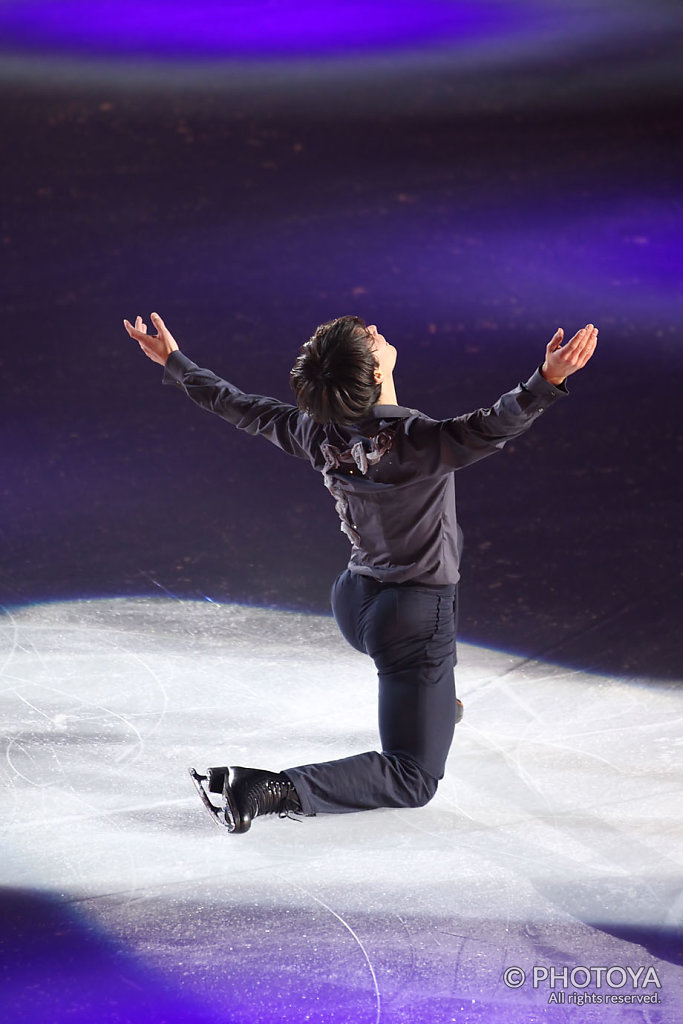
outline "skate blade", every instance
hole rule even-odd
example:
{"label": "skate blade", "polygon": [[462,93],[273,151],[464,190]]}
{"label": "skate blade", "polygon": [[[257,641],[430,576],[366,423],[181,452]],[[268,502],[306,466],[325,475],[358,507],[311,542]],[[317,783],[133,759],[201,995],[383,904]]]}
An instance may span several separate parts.
{"label": "skate blade", "polygon": [[230,831],[237,834],[242,834],[248,831],[251,825],[251,820],[249,819],[245,822],[242,818],[235,803],[232,791],[227,783],[224,787],[223,795],[225,802],[224,814],[225,813],[226,824]]}
{"label": "skate blade", "polygon": [[224,808],[213,803],[204,787],[203,783],[207,782],[207,776],[200,775],[195,769],[190,767],[188,772],[201,799],[207,811],[208,811],[215,823],[221,827],[225,827],[231,832],[235,830],[234,822],[228,819]]}

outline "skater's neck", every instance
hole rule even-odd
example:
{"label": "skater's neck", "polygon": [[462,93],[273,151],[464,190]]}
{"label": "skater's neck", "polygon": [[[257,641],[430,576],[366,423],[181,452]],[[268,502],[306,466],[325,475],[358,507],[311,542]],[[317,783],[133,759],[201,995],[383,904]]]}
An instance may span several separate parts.
{"label": "skater's neck", "polygon": [[377,405],[398,405],[398,404],[393,376],[385,377],[385,378],[381,382],[381,390]]}

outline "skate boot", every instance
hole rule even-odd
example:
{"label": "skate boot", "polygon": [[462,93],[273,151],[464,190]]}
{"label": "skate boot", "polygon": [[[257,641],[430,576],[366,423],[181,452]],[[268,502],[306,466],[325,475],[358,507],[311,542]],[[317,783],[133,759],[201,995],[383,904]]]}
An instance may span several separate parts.
{"label": "skate boot", "polygon": [[455,722],[456,726],[462,719],[464,714],[464,708],[461,700],[456,698],[456,707]]}
{"label": "skate boot", "polygon": [[[263,770],[236,766],[232,767],[216,767],[207,769],[206,775],[200,775],[190,767],[189,772],[204,804],[218,824],[224,825],[231,832],[239,834],[248,831],[254,817],[276,813],[281,817],[289,817],[294,814],[303,814],[302,808],[294,786],[283,773],[274,773]],[[222,805],[216,805],[210,798],[211,793],[222,794]]]}

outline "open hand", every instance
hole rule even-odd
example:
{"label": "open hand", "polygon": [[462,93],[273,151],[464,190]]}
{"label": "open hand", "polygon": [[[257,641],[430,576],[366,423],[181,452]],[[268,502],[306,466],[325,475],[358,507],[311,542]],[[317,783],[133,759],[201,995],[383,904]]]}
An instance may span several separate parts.
{"label": "open hand", "polygon": [[160,316],[156,313],[151,313],[151,319],[158,332],[155,336],[147,334],[147,327],[141,316],[137,316],[134,328],[127,319],[123,320],[124,326],[130,337],[137,340],[143,352],[152,360],[164,366],[171,352],[179,349],[175,340],[164,324]]}
{"label": "open hand", "polygon": [[546,348],[546,357],[541,369],[542,376],[552,384],[559,385],[570,375],[583,368],[594,353],[597,342],[598,329],[591,323],[577,332],[567,344],[563,346],[563,339],[564,333],[562,327],[558,329]]}

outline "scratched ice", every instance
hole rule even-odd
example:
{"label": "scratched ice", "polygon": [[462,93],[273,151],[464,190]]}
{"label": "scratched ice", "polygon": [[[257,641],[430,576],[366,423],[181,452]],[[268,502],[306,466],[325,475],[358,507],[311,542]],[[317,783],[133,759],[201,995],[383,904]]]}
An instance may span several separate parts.
{"label": "scratched ice", "polygon": [[[286,820],[259,819],[247,836],[233,838],[210,822],[191,786],[185,768],[230,762],[273,768],[340,756],[375,747],[375,683],[371,663],[344,645],[330,618],[235,606],[167,600],[129,599],[42,605],[10,610],[0,617],[0,708],[3,724],[3,885],[50,896],[76,909],[92,942],[103,934],[162,977],[168,989],[189,994],[213,1021],[403,1022],[576,1020],[577,1007],[548,1003],[549,987],[507,989],[501,975],[507,966],[655,965],[662,989],[619,989],[659,994],[659,1004],[612,1006],[613,1020],[679,1021],[682,984],[676,961],[681,910],[681,706],[676,687],[590,675],[461,644],[458,686],[466,708],[437,797],[423,809]],[[582,1006],[581,1021],[602,1021],[607,1007]]]}

